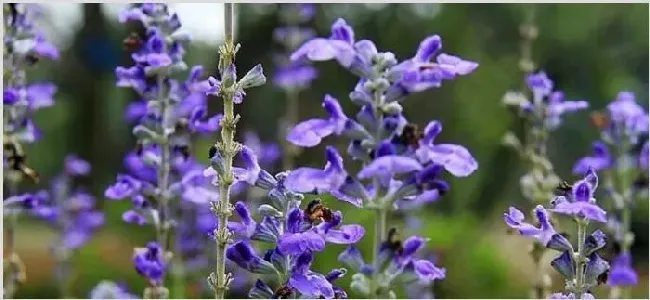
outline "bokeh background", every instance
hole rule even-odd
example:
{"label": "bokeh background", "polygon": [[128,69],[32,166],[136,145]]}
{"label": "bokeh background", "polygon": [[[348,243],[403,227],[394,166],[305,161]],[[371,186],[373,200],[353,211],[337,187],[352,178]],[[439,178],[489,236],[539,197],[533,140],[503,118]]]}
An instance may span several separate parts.
{"label": "bokeh background", "polygon": [[[526,171],[514,153],[499,143],[505,130],[521,128],[516,116],[499,103],[505,91],[521,87],[523,75],[519,69],[519,27],[530,4],[319,4],[315,19],[309,24],[321,35],[329,35],[329,27],[336,18],[343,17],[354,27],[357,36],[373,40],[380,50],[393,52],[400,58],[410,57],[424,37],[435,33],[443,36],[444,50],[481,63],[477,71],[443,86],[411,97],[403,103],[405,112],[412,121],[423,124],[433,119],[442,120],[445,129],[440,139],[465,145],[479,161],[479,170],[467,179],[451,179],[452,191],[441,200],[418,212],[423,219],[419,233],[430,238],[429,249],[438,257],[438,264],[447,268],[447,278],[434,284],[436,298],[525,298],[532,278],[527,239],[507,234],[501,215],[511,204],[526,205],[519,192],[519,177]],[[124,119],[124,110],[129,102],[137,100],[129,90],[114,88],[114,67],[132,64],[122,48],[122,41],[132,29],[117,22],[117,14],[124,4],[51,4],[44,6],[42,23],[48,30],[49,38],[62,49],[62,60],[55,62],[43,62],[29,74],[30,79],[53,81],[59,88],[54,107],[37,112],[36,121],[44,131],[42,141],[27,148],[31,164],[44,178],[41,185],[23,184],[21,191],[31,191],[46,187],[47,179],[60,172],[65,154],[76,153],[93,165],[92,175],[82,181],[97,197],[108,216],[107,223],[90,244],[80,251],[74,261],[76,267],[74,289],[76,297],[86,297],[93,286],[103,279],[126,282],[132,292],[139,294],[146,285],[131,266],[132,248],[141,246],[153,237],[151,229],[122,223],[120,217],[130,204],[104,200],[103,191],[123,169],[122,158],[135,145],[129,125]],[[533,49],[533,59],[571,99],[586,99],[594,110],[602,109],[621,89],[634,92],[641,103],[648,103],[648,4],[541,4],[534,7],[539,34]],[[272,39],[272,30],[279,25],[279,6],[274,4],[237,4],[237,41],[243,45],[236,61],[241,71],[261,62],[269,76],[273,72],[272,53],[282,50]],[[17,250],[26,263],[28,280],[16,296],[22,298],[48,298],[57,296],[52,277],[53,263],[47,252],[53,232],[40,222],[23,219],[18,227]],[[179,11],[181,19],[195,38],[187,50],[187,65],[202,64],[214,75],[218,59],[217,48],[222,37],[222,4],[182,4],[170,5]],[[564,179],[573,180],[570,171],[575,160],[590,151],[590,144],[599,134],[589,123],[589,112],[581,112],[567,117],[564,124],[550,139],[549,152],[558,174]],[[278,141],[278,121],[284,113],[284,93],[270,83],[251,92],[237,111],[243,117],[238,131],[254,130],[267,142]],[[339,98],[348,112],[355,106],[345,100],[357,81],[334,62],[316,64],[321,74],[311,88],[300,95],[300,119],[321,115],[320,105],[324,94],[329,93]],[[637,237],[633,249],[640,285],[632,292],[637,298],[648,297],[648,203],[643,201],[634,212],[633,229]],[[372,212],[359,210],[326,198],[329,205],[347,212],[346,222],[363,224],[372,229]],[[315,269],[323,271],[333,266],[342,247],[333,247],[317,256]],[[323,147],[303,151],[297,162],[302,165],[319,166],[323,163]],[[181,290],[174,288],[171,294],[188,297],[210,296],[200,293],[200,284],[188,284]],[[197,139],[192,152],[204,162],[213,139]],[[372,232],[370,228],[361,245],[365,253],[370,253]],[[222,107],[218,98],[210,99],[210,108],[214,113]],[[564,286],[559,277],[553,277],[554,286],[559,290]],[[601,297],[607,293],[601,286],[594,291]],[[402,218],[396,217],[389,222],[400,224]],[[415,231],[405,227],[404,236]],[[347,287],[349,276],[341,286]]]}

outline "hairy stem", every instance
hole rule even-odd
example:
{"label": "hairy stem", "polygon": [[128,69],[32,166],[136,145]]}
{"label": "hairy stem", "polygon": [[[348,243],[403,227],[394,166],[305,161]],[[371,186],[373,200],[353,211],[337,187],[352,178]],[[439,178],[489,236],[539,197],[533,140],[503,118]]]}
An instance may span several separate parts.
{"label": "hairy stem", "polygon": [[[216,235],[217,247],[217,255],[215,281],[213,284],[215,295],[215,299],[223,299],[229,284],[229,279],[226,273],[225,266],[226,259],[225,254],[226,247],[229,242],[230,233],[227,228],[227,222],[232,213],[232,207],[230,204],[230,190],[234,180],[232,172],[233,159],[239,147],[234,138],[236,127],[236,118],[234,112],[234,96],[235,90],[233,85],[228,87],[222,87],[222,95],[224,106],[224,114],[221,125],[221,142],[218,148],[222,154],[224,167],[222,174],[220,174],[219,183],[220,197],[215,210],[218,217],[218,227]],[[233,18],[234,12],[234,3],[224,3],[224,11],[225,45],[220,48],[220,59],[219,66],[221,74],[233,64],[235,59],[234,30]]]}
{"label": "hairy stem", "polygon": [[377,269],[379,266],[379,261],[378,257],[379,248],[382,242],[386,238],[387,222],[387,210],[383,208],[379,208],[381,209],[376,209],[375,213],[376,218],[375,223],[375,232],[373,252],[373,264]]}
{"label": "hairy stem", "polygon": [[[619,241],[621,249],[619,255],[630,255],[630,250],[634,241],[631,229],[631,215],[632,193],[630,192],[631,184],[629,170],[625,170],[618,165],[623,162],[629,149],[628,143],[623,142],[621,143],[617,143],[615,148],[617,160],[616,169],[615,191],[621,198],[621,205],[620,209],[621,225],[623,233],[623,240]],[[610,298],[614,299],[622,297],[625,298],[629,298],[630,289],[625,286],[613,286],[610,291]]]}
{"label": "hairy stem", "polygon": [[576,299],[580,299],[585,292],[586,288],[585,277],[586,264],[587,264],[585,249],[585,240],[588,222],[584,220],[578,220],[577,240],[578,247],[577,251],[576,268],[576,282],[575,291],[574,291]]}
{"label": "hairy stem", "polygon": [[288,91],[286,94],[286,110],[284,119],[281,123],[282,127],[280,131],[281,135],[280,139],[284,154],[283,165],[283,170],[291,170],[294,166],[295,159],[299,152],[299,148],[290,143],[285,139],[291,127],[298,123],[299,117],[299,101],[298,92],[294,91]]}
{"label": "hairy stem", "polygon": [[[5,268],[6,272],[4,278],[4,298],[13,298],[18,286],[17,286],[24,278],[24,268],[18,255],[15,251],[15,232],[17,225],[18,217],[18,213],[13,213],[8,216],[8,221],[4,224],[6,232],[5,235],[5,248],[8,255],[8,263]],[[8,189],[8,194],[11,196],[17,195],[18,191],[18,181],[10,178],[7,185]]]}
{"label": "hairy stem", "polygon": [[[162,251],[162,255],[166,256],[168,252],[169,232],[170,227],[169,220],[170,216],[169,201],[169,179],[171,167],[171,151],[169,141],[169,137],[164,128],[163,131],[163,140],[160,144],[161,150],[161,159],[157,174],[157,182],[160,193],[157,201],[159,212],[159,222],[156,227],[156,231],[157,241]],[[160,111],[162,118],[163,127],[168,123],[168,117],[170,114],[170,107],[169,98],[166,94],[165,77],[161,75],[157,75],[158,97],[158,101],[160,101]],[[167,294],[162,292],[155,292],[151,296],[159,296]],[[153,289],[165,287],[164,281],[158,286],[152,286]]]}

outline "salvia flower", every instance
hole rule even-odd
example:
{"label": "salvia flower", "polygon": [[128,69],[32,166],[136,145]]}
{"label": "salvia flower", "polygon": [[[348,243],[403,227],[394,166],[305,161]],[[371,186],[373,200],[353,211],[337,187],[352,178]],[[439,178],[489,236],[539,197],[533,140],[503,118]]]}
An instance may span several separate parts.
{"label": "salvia flower", "polygon": [[[349,245],[358,242],[365,234],[364,228],[359,225],[341,224],[343,215],[340,211],[333,211],[318,199],[310,201],[306,206],[301,207],[302,195],[288,189],[285,185],[288,173],[280,173],[273,177],[261,169],[258,181],[250,182],[267,191],[267,196],[258,207],[257,212],[261,219],[257,221],[245,202],[238,202],[233,206],[237,221],[229,221],[227,225],[229,230],[238,241],[227,247],[226,258],[251,274],[267,275],[257,281],[248,294],[253,298],[284,298],[291,297],[326,298],[343,297],[347,295],[342,289],[333,286],[333,282],[345,274],[344,269],[325,275],[310,270],[314,252],[323,251],[328,243]],[[270,244],[271,248],[261,252],[252,246],[251,241],[259,241],[265,245]],[[267,282],[268,276],[276,278]],[[278,283],[270,286],[269,282]]]}
{"label": "salvia flower", "polygon": [[541,72],[529,74],[526,81],[528,88],[532,93],[532,99],[520,93],[510,92],[505,95],[503,99],[503,104],[519,107],[522,116],[532,119],[534,124],[539,127],[540,126],[549,131],[553,130],[559,127],[562,115],[579,111],[588,108],[588,103],[585,101],[565,101],[565,97],[564,92],[554,90],[555,84],[547,75],[544,71],[539,71]]}
{"label": "salvia flower", "polygon": [[[28,194],[18,195],[18,187],[23,178],[27,178],[34,182],[38,182],[39,177],[37,172],[28,167],[26,154],[23,145],[37,142],[42,136],[41,131],[36,125],[32,118],[35,111],[52,106],[57,88],[53,84],[46,82],[30,82],[27,77],[27,71],[41,59],[58,60],[60,51],[48,41],[41,29],[36,26],[35,22],[38,18],[38,6],[34,4],[18,3],[4,3],[3,8],[3,119],[3,177],[9,195],[3,202],[3,208],[7,208],[9,219],[5,226],[8,237],[5,247],[8,257],[8,270],[5,274],[3,297],[12,298],[19,282],[24,280],[24,265],[15,251],[14,239],[18,216],[18,212],[34,212],[40,201],[38,196]],[[21,208],[16,209],[8,207],[16,205]]]}
{"label": "salvia flower", "polygon": [[383,279],[380,283],[383,288],[390,288],[402,284],[408,285],[416,283],[425,286],[429,286],[435,280],[445,279],[446,273],[446,269],[435,266],[430,260],[416,258],[416,253],[423,248],[427,240],[418,236],[412,236],[403,241],[399,239],[396,228],[391,228],[385,240],[383,240],[379,247],[379,265],[376,267],[365,263],[360,251],[354,246],[349,247],[339,255],[338,259],[348,267],[358,273],[353,276],[351,288],[364,295],[369,295],[371,292],[367,283],[371,281],[373,275]]}
{"label": "salvia flower", "polygon": [[209,241],[200,227],[209,227],[192,218],[180,218],[175,214],[201,216],[201,212],[209,212],[209,203],[218,199],[218,192],[202,174],[204,167],[191,156],[190,145],[193,134],[211,134],[221,129],[222,114],[207,115],[207,92],[215,88],[209,79],[203,79],[205,69],[201,66],[191,66],[185,80],[174,79],[175,75],[189,68],[183,60],[185,52],[184,46],[189,40],[189,36],[180,30],[182,26],[178,14],[171,12],[165,3],[145,3],[131,6],[120,14],[120,22],[140,22],[145,28],[144,36],[133,33],[123,42],[131,55],[134,65],[127,67],[116,67],[117,86],[132,88],[141,99],[129,106],[125,116],[128,122],[134,123],[133,133],[138,141],[136,150],[127,154],[123,162],[128,172],[117,176],[116,183],[106,188],[105,197],[115,200],[129,199],[134,207],[122,214],[123,221],[138,225],[152,225],[156,232],[157,241],[150,243],[146,251],[136,251],[134,262],[137,271],[147,279],[153,287],[147,290],[150,296],[160,297],[166,293],[164,289],[164,275],[171,262],[166,261],[167,249],[170,228],[175,224],[179,228],[177,242],[182,253],[174,255],[175,260],[190,262],[204,257],[207,247],[200,247]]}
{"label": "salvia flower", "polygon": [[616,210],[607,220],[613,238],[621,247],[612,267],[612,273],[618,276],[610,276],[609,285],[614,286],[636,285],[636,273],[631,267],[631,256],[630,251],[634,238],[630,228],[630,212],[634,206],[635,198],[647,198],[648,134],[648,111],[638,104],[633,93],[624,91],[618,93],[616,99],[607,105],[605,114],[597,112],[592,115],[593,124],[601,131],[601,139],[592,143],[592,154],[580,159],[574,164],[573,172],[577,174],[589,169],[594,169],[602,172],[607,193],[610,203]]}
{"label": "salvia flower", "polygon": [[[321,144],[327,136],[340,136],[349,139],[347,153],[352,159],[362,162],[363,166],[357,174],[349,174],[344,167],[343,159],[332,146],[328,146],[326,152],[327,163],[323,169],[303,167],[291,171],[286,179],[285,184],[288,189],[295,192],[319,194],[328,193],[341,200],[358,207],[368,207],[376,210],[378,218],[385,219],[387,214],[395,210],[410,210],[438,200],[450,187],[442,177],[444,169],[456,177],[467,177],[478,169],[478,163],[464,146],[433,142],[442,129],[440,122],[433,121],[423,130],[407,120],[400,103],[407,95],[441,86],[444,80],[453,80],[471,73],[478,67],[478,63],[440,52],[442,43],[438,35],[427,36],[420,44],[414,56],[400,63],[392,52],[380,52],[371,40],[358,39],[349,23],[342,19],[337,19],[332,25],[329,38],[315,37],[305,42],[292,54],[291,59],[295,61],[306,59],[314,61],[334,60],[360,79],[348,97],[360,108],[356,115],[346,114],[336,97],[326,95],[323,105],[328,117],[310,119],[297,124],[287,135],[286,140],[301,147],[311,147]],[[368,270],[379,269],[383,272],[379,257],[373,257],[371,266],[361,262],[364,272],[353,275],[353,288],[362,290],[370,297],[391,296],[398,281],[385,280],[383,273]],[[429,264],[422,261],[405,259],[403,264],[393,264],[393,268],[400,268],[427,283],[445,276]],[[386,223],[378,221],[376,232],[386,232]]]}
{"label": "salvia flower", "polygon": [[151,282],[153,286],[157,286],[161,284],[167,270],[167,263],[164,251],[156,242],[149,242],[146,248],[135,248],[133,256],[133,264],[137,272]]}
{"label": "salvia flower", "polygon": [[[596,230],[590,236],[586,235],[588,225],[590,221],[606,222],[606,212],[596,205],[593,196],[598,180],[596,173],[591,169],[583,178],[572,185],[564,183],[557,190],[558,195],[551,202],[552,208],[547,210],[542,205],[538,205],[534,211],[538,225],[533,225],[524,221],[524,214],[516,208],[510,207],[508,212],[504,214],[504,219],[507,225],[514,229],[518,230],[521,235],[529,236],[537,240],[543,247],[555,250],[561,253],[550,264],[566,280],[566,292],[549,295],[551,299],[594,299],[590,292],[595,286],[605,283],[610,265],[598,255],[597,251],[605,246],[607,239],[604,233],[600,230]],[[550,220],[549,212],[571,216],[578,225],[578,238],[576,244],[572,244],[564,234],[557,232]]]}

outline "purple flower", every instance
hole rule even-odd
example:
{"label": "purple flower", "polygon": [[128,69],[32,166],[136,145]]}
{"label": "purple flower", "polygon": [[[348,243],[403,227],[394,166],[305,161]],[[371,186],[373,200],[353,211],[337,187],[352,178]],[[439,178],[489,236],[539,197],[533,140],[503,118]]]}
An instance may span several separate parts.
{"label": "purple flower", "polygon": [[546,130],[551,130],[557,128],[561,123],[561,117],[566,113],[571,113],[586,109],[588,105],[587,101],[564,101],[565,96],[563,92],[559,91],[554,91],[554,82],[548,78],[545,72],[541,72],[529,74],[526,79],[529,88],[533,93],[533,99],[531,100],[524,97],[514,97],[515,101],[507,101],[506,104],[519,106],[521,111],[526,114],[533,115],[539,120],[540,126],[544,126]]}
{"label": "purple flower", "polygon": [[547,126],[553,128],[559,126],[561,122],[561,116],[566,113],[571,113],[579,111],[588,108],[588,102],[584,101],[564,101],[565,96],[563,92],[558,91],[551,93],[548,97],[548,105],[546,109],[546,114],[545,114]]}
{"label": "purple flower", "polygon": [[592,146],[593,155],[582,158],[574,165],[573,170],[573,174],[584,174],[591,169],[595,171],[601,171],[606,170],[612,167],[613,163],[613,158],[610,153],[607,145],[600,141],[595,141]]}
{"label": "purple flower", "polygon": [[419,259],[415,256],[418,251],[423,248],[427,240],[418,236],[412,236],[403,241],[400,246],[396,247],[395,239],[397,234],[394,228],[389,231],[388,239],[381,243],[379,250],[380,259],[385,260],[391,260],[387,271],[395,275],[395,277],[400,276],[405,283],[417,282],[424,283],[430,283],[434,280],[445,278],[446,272],[445,268],[440,268],[434,265],[430,260]]}
{"label": "purple flower", "polygon": [[636,272],[632,267],[632,259],[631,255],[626,253],[622,253],[615,257],[612,264],[611,268],[609,272],[608,286],[634,286],[638,284],[638,276]]}
{"label": "purple flower", "polygon": [[27,88],[26,99],[30,110],[34,111],[36,110],[54,105],[54,95],[57,91],[57,87],[51,83],[31,83]]}
{"label": "purple flower", "polygon": [[426,38],[421,42],[415,55],[411,58],[399,64],[391,69],[392,77],[400,78],[398,84],[408,92],[419,92],[434,87],[440,87],[443,80],[450,80],[460,75],[466,75],[472,72],[478,67],[478,63],[464,60],[459,57],[453,55],[442,53],[437,55],[435,63],[430,61],[442,47],[442,43],[441,39],[437,34]]}
{"label": "purple flower", "polygon": [[585,175],[583,179],[574,183],[570,192],[565,193],[565,195],[556,196],[552,202],[553,208],[549,210],[556,213],[571,215],[580,218],[585,218],[589,220],[606,223],[607,219],[606,212],[596,204],[596,199],[593,197],[598,183],[598,178],[594,170],[590,170]]}
{"label": "purple flower", "polygon": [[90,164],[86,161],[80,158],[76,155],[68,155],[65,159],[65,171],[68,175],[73,176],[81,176],[89,174],[91,168]]}
{"label": "purple flower", "polygon": [[157,285],[162,282],[167,270],[167,264],[164,258],[165,254],[160,246],[155,242],[149,242],[146,248],[137,248],[134,250],[133,263],[136,270],[141,276],[143,276],[153,284]]}
{"label": "purple flower", "polygon": [[125,198],[134,196],[139,193],[142,186],[142,183],[138,180],[128,175],[118,175],[117,178],[116,183],[110,186],[106,190],[104,195],[108,198],[114,200],[120,200]]}
{"label": "purple flower", "polygon": [[429,283],[435,280],[444,279],[446,276],[446,271],[444,268],[440,268],[436,266],[431,262],[427,260],[419,259],[421,260],[413,260],[408,263],[405,267],[405,273],[413,272],[417,276],[419,283]]}
{"label": "purple flower", "polygon": [[[332,217],[330,220],[324,219],[324,221],[314,228],[303,229],[303,224],[305,217],[300,209],[293,209],[289,214],[287,218],[286,231],[280,238],[278,242],[278,249],[283,253],[289,255],[297,255],[306,252],[322,251],[325,247],[325,242],[340,244],[353,244],[357,242],[364,236],[365,232],[364,228],[359,225],[348,225],[340,226],[337,230],[336,227],[342,222],[342,216],[340,212],[332,213]],[[315,201],[308,206],[313,206]]]}
{"label": "purple flower", "polygon": [[219,200],[219,191],[203,174],[203,170],[192,170],[185,173],[181,180],[182,194],[182,200],[197,203],[204,203],[215,202]]}
{"label": "purple flower", "polygon": [[49,194],[45,189],[32,194],[23,194],[10,196],[3,201],[3,215],[18,214],[26,214],[35,216],[35,217],[47,220],[54,220],[57,216],[57,211],[55,210],[49,205],[51,200]]}
{"label": "purple flower", "polygon": [[546,96],[550,95],[554,88],[554,82],[550,79],[549,79],[547,75],[543,70],[538,73],[534,73],[527,76],[526,80],[528,87],[535,95],[535,99],[540,99]]}
{"label": "purple flower", "polygon": [[425,164],[431,162],[441,165],[449,172],[456,177],[465,177],[470,175],[478,168],[478,164],[466,148],[460,145],[452,144],[434,144],[435,138],[439,135],[442,130],[442,124],[437,121],[431,121],[426,127],[424,131],[424,136],[419,142],[420,145],[416,151],[416,156],[421,163]]}
{"label": "purple flower", "polygon": [[275,71],[273,84],[285,90],[302,90],[307,88],[313,80],[317,79],[318,73],[317,69],[312,66],[293,63],[285,66],[280,67]]}
{"label": "purple flower", "polygon": [[514,207],[510,207],[508,213],[504,213],[504,220],[508,226],[519,231],[521,235],[533,237],[543,245],[547,246],[556,232],[551,223],[550,222],[547,212],[541,205],[537,205],[534,211],[535,212],[535,216],[540,225],[537,227],[529,223],[524,222],[525,217],[523,213]]}
{"label": "purple flower", "polygon": [[288,141],[294,144],[305,147],[312,147],[320,144],[323,138],[333,134],[341,135],[344,132],[346,123],[348,119],[341,107],[338,100],[329,95],[326,95],[322,105],[329,115],[329,119],[321,119],[315,118],[304,121],[298,124],[288,133],[287,138]]}
{"label": "purple flower", "polygon": [[261,171],[256,154],[251,149],[246,146],[242,145],[239,154],[246,168],[233,168],[233,172],[235,176],[236,180],[246,182],[251,185],[255,185],[258,180]]}
{"label": "purple flower", "polygon": [[644,108],[637,104],[634,94],[630,92],[620,92],[614,101],[607,106],[612,125],[623,130],[627,135],[634,136],[649,132],[648,131],[648,114]]}
{"label": "purple flower", "polygon": [[188,126],[191,131],[199,133],[208,134],[213,133],[219,131],[221,127],[220,123],[223,116],[221,114],[217,114],[204,121],[203,120],[207,115],[206,111],[207,107],[202,107],[200,106],[195,108],[188,120]]}
{"label": "purple flower", "polygon": [[352,63],[355,53],[353,48],[354,40],[354,30],[347,24],[345,20],[338,18],[333,24],[331,28],[331,36],[328,38],[315,38],[306,42],[297,49],[291,56],[291,60],[295,61],[305,58],[314,61],[324,61],[333,59],[337,60],[339,64],[345,67],[349,67]]}
{"label": "purple flower", "polygon": [[226,257],[231,261],[235,263],[240,267],[253,273],[260,274],[273,274],[277,272],[271,263],[264,260],[256,254],[255,250],[245,241],[239,241],[229,246],[226,251]]}
{"label": "purple flower", "polygon": [[345,180],[348,174],[344,171],[343,161],[336,148],[329,146],[326,149],[326,158],[327,162],[323,170],[305,167],[299,168],[290,172],[284,183],[287,189],[297,192],[304,193],[314,193],[319,194],[338,189]]}
{"label": "purple flower", "polygon": [[281,236],[278,242],[278,248],[284,255],[299,255],[306,252],[321,251],[325,248],[325,239],[315,231],[311,229],[304,231],[301,228],[301,224],[304,218],[301,209],[294,209],[288,214],[286,228],[287,231]]}
{"label": "purple flower", "polygon": [[387,156],[378,157],[361,170],[356,176],[360,179],[364,179],[378,177],[390,177],[394,175],[421,170],[422,167],[418,161],[412,158],[404,156],[389,155]]}
{"label": "purple flower", "polygon": [[335,294],[331,283],[324,275],[311,271],[310,269],[313,258],[312,254],[309,252],[304,252],[296,258],[296,261],[293,267],[288,283],[289,286],[295,289],[304,296],[312,298],[333,298]]}
{"label": "purple flower", "polygon": [[234,208],[234,212],[239,216],[240,220],[239,222],[235,222],[229,221],[228,228],[235,234],[245,238],[249,238],[253,236],[257,228],[257,224],[251,217],[250,211],[244,202],[239,201],[235,204]]}

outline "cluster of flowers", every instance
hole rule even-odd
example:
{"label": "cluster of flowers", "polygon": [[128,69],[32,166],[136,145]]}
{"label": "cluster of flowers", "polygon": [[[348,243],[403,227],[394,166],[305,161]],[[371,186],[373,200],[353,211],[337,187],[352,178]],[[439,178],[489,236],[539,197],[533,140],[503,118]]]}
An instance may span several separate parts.
{"label": "cluster of flowers", "polygon": [[592,116],[595,124],[601,131],[601,140],[593,142],[593,154],[578,160],[573,168],[573,173],[580,173],[590,168],[603,173],[606,195],[615,214],[609,216],[607,226],[614,240],[618,244],[620,251],[614,259],[608,282],[609,286],[627,286],[636,285],[638,281],[638,276],[632,268],[632,261],[630,250],[634,240],[631,230],[630,217],[631,211],[635,206],[635,199],[647,199],[648,141],[648,112],[636,102],[634,95],[629,92],[620,92],[614,101],[607,106],[607,114],[596,113]]}
{"label": "cluster of flowers", "polygon": [[[606,212],[596,204],[594,194],[598,184],[598,178],[594,170],[589,170],[582,179],[572,184],[563,182],[556,191],[557,196],[552,199],[550,209],[546,209],[541,205],[537,205],[534,210],[537,226],[524,221],[525,217],[523,213],[514,207],[510,207],[508,212],[503,215],[507,225],[519,231],[521,235],[533,237],[544,247],[562,252],[561,254],[551,262],[552,267],[560,273],[566,281],[566,292],[549,295],[551,299],[594,299],[590,293],[593,287],[606,281],[609,263],[598,256],[596,251],[604,247],[606,243],[606,236],[602,231],[596,230],[590,236],[586,235],[588,224],[592,221],[603,223],[607,221]],[[564,234],[557,232],[550,220],[549,212],[565,215],[572,216],[577,225],[577,244],[575,248]]]}
{"label": "cluster of flowers", "polygon": [[[326,207],[317,199],[311,201],[301,209],[303,195],[287,190],[284,184],[287,176],[285,172],[279,173],[275,177],[266,171],[261,169],[252,150],[242,145],[239,153],[245,163],[245,168],[233,168],[237,179],[259,187],[268,192],[268,202],[259,206],[256,212],[263,218],[259,222],[254,219],[247,205],[243,202],[237,202],[234,207],[235,214],[239,217],[239,221],[227,222],[228,229],[238,241],[226,248],[226,257],[243,269],[253,274],[267,275],[263,278],[257,279],[254,286],[249,293],[249,297],[263,299],[302,296],[312,298],[327,297],[345,297],[345,291],[332,285],[333,281],[345,275],[345,269],[337,269],[325,275],[309,270],[315,252],[324,250],[326,242],[337,244],[353,244],[360,240],[366,231],[359,225],[341,225],[342,215],[340,211],[335,212]],[[222,158],[216,153],[211,159],[212,166],[206,170],[206,174],[216,179],[223,164]],[[252,240],[272,245],[261,257],[253,247]]]}
{"label": "cluster of flowers", "polygon": [[52,254],[57,265],[55,277],[59,284],[63,296],[69,296],[70,260],[75,252],[89,241],[95,231],[104,224],[104,216],[102,212],[95,210],[95,200],[93,196],[80,189],[74,189],[73,178],[88,175],[90,171],[90,164],[74,155],[68,155],[65,160],[64,172],[52,180],[50,191],[42,190],[32,194],[30,193],[9,197],[3,201],[4,214],[14,214],[25,213],[47,222],[56,230],[57,235],[51,246]]}
{"label": "cluster of flowers", "polygon": [[18,185],[26,177],[35,182],[39,181],[38,173],[27,166],[23,145],[33,143],[41,139],[41,132],[33,122],[32,116],[35,111],[54,105],[53,97],[57,90],[56,86],[47,82],[29,82],[27,78],[27,69],[34,66],[42,57],[55,60],[59,58],[59,50],[48,41],[43,33],[34,23],[38,16],[38,7],[32,4],[4,3],[3,8],[4,19],[3,24],[3,127],[3,179],[9,195],[3,202],[3,215],[8,217],[9,222],[5,223],[7,233],[6,248],[9,254],[7,271],[4,276],[4,297],[12,297],[19,283],[25,280],[24,267],[19,257],[14,251],[14,238],[19,214],[36,212],[43,199],[37,194],[18,195]]}
{"label": "cluster of flowers", "polygon": [[314,38],[307,41],[290,56],[292,60],[299,61],[305,58],[314,61],[336,60],[339,64],[361,78],[349,98],[361,108],[354,119],[348,118],[335,97],[326,94],[323,104],[329,118],[315,118],[298,123],[287,135],[287,140],[296,145],[310,148],[319,144],[329,135],[345,136],[350,139],[348,153],[352,159],[363,162],[363,169],[355,176],[349,175],[344,167],[342,158],[334,147],[327,147],[326,154],[327,165],[322,169],[303,167],[290,171],[284,181],[286,188],[292,192],[318,194],[328,193],[357,207],[371,208],[377,211],[375,246],[376,250],[371,264],[365,263],[360,253],[353,245],[338,257],[355,271],[351,287],[365,296],[393,296],[395,286],[417,282],[428,286],[433,280],[445,278],[445,270],[437,267],[430,261],[416,258],[415,253],[425,244],[426,238],[414,236],[402,242],[396,237],[396,228],[386,229],[386,219],[389,211],[414,209],[436,200],[449,189],[448,183],[441,178],[444,170],[458,177],[468,176],[478,168],[478,163],[463,146],[452,144],[435,144],[434,140],[442,130],[441,122],[431,121],[422,131],[405,119],[400,102],[409,94],[441,86],[442,82],[471,73],[479,64],[455,56],[439,52],[442,46],[441,38],[436,35],[423,39],[414,57],[399,63],[392,52],[379,52],[373,42],[368,40],[356,41],[352,28],[341,18],[333,23],[330,38]]}
{"label": "cluster of flowers", "polygon": [[[562,116],[567,113],[573,113],[586,109],[589,104],[585,101],[565,101],[565,96],[563,92],[554,89],[555,83],[548,78],[545,72],[541,72],[528,74],[525,79],[526,85],[532,95],[531,99],[522,92],[509,92],[503,97],[503,104],[517,108],[520,116],[525,122],[525,133],[522,142],[514,133],[508,132],[503,139],[504,143],[517,151],[522,161],[528,165],[529,169],[527,173],[521,177],[520,182],[522,194],[533,205],[546,202],[554,196],[554,190],[561,181],[553,169],[553,165],[547,155],[546,147],[550,133],[559,128],[562,122]],[[542,244],[534,243],[530,255],[536,268],[537,277],[533,285],[533,297],[538,298],[545,297],[550,284],[550,279],[542,266],[542,258],[546,249]]]}
{"label": "cluster of flowers", "polygon": [[[191,156],[189,147],[192,133],[208,134],[219,130],[221,114],[207,118],[207,91],[212,88],[208,80],[202,80],[203,66],[192,67],[186,80],[178,81],[171,76],[188,68],[183,61],[184,50],[182,45],[189,40],[189,36],[179,31],[181,24],[177,14],[170,13],[166,4],[156,3],[144,3],[128,9],[120,14],[120,22],[136,21],[145,26],[145,38],[132,33],[124,42],[136,65],[129,67],[117,67],[117,87],[130,87],[143,99],[127,107],[126,119],[138,123],[132,131],[138,140],[137,148],[126,156],[124,162],[129,174],[119,174],[116,182],[105,191],[106,198],[118,200],[130,198],[134,208],[123,214],[123,221],[140,225],[152,224],[156,232],[156,241],[148,243],[146,248],[139,248],[135,250],[133,259],[136,271],[147,279],[152,287],[150,296],[161,296],[166,293],[163,282],[171,260],[169,231],[175,226],[177,235],[176,241],[177,256],[186,259],[191,266],[203,267],[208,239],[202,239],[216,221],[209,211],[208,202],[218,200],[218,192],[202,174],[203,166]],[[179,215],[185,216],[184,220],[176,220]]]}
{"label": "cluster of flowers", "polygon": [[[587,225],[589,220],[607,224],[608,231],[620,248],[620,252],[613,260],[611,271],[608,263],[595,255],[595,251],[603,247],[605,243],[605,233],[599,230],[589,237],[578,237],[578,249],[575,253],[566,239],[556,233],[543,206],[537,205],[534,210],[540,227],[523,222],[524,215],[513,207],[506,215],[506,223],[511,227],[519,230],[523,235],[534,236],[538,242],[534,245],[540,249],[548,248],[563,251],[562,255],[553,261],[553,266],[568,280],[566,293],[554,294],[550,297],[593,297],[589,292],[595,285],[606,282],[611,286],[636,285],[638,278],[631,266],[630,247],[634,239],[630,231],[630,212],[635,196],[647,196],[647,180],[643,175],[647,172],[648,150],[647,134],[648,130],[648,113],[637,103],[630,92],[621,92],[607,108],[608,114],[594,114],[591,119],[602,130],[601,140],[593,143],[593,155],[579,159],[573,167],[573,174],[587,174],[584,179],[572,185],[560,181],[553,171],[552,163],[548,160],[545,149],[548,134],[559,126],[562,114],[587,109],[588,103],[584,101],[564,101],[564,93],[553,90],[555,84],[542,72],[528,75],[527,84],[533,95],[532,101],[519,93],[508,93],[504,98],[504,104],[519,107],[523,117],[528,120],[526,143],[522,144],[513,134],[506,135],[505,142],[519,151],[520,155],[531,164],[531,171],[521,178],[522,191],[525,197],[537,204],[552,199],[550,212],[574,215],[580,230]],[[619,214],[609,215],[595,203],[594,193],[598,181],[595,172],[603,172],[605,190],[611,206]],[[541,251],[533,251],[531,254],[539,260]],[[585,263],[580,270],[581,262]]]}

